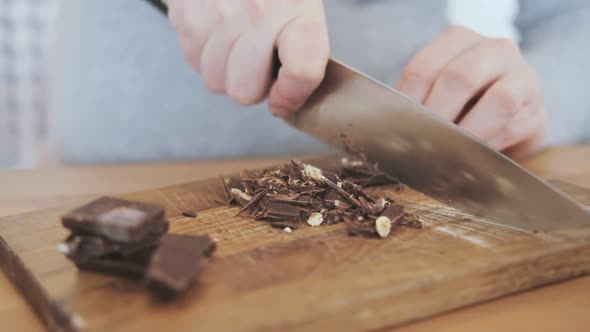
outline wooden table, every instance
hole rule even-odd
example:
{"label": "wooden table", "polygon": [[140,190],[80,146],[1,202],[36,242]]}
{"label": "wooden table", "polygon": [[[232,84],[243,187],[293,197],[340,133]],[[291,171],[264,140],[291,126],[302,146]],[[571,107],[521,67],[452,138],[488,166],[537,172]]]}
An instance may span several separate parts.
{"label": "wooden table", "polygon": [[[0,216],[13,214],[65,204],[106,194],[119,194],[185,182],[237,171],[241,169],[268,166],[284,162],[286,158],[271,159],[140,165],[64,168],[47,170],[19,171],[0,171]],[[565,331],[581,331],[590,328],[590,316],[587,311],[590,306],[590,276],[546,287],[456,311],[403,327],[399,331],[486,331],[509,330]],[[527,168],[545,178],[556,178],[590,188],[590,146],[577,146],[549,150],[523,163]],[[24,300],[0,271],[0,321],[3,327],[9,326],[14,331],[43,331],[42,325]]]}

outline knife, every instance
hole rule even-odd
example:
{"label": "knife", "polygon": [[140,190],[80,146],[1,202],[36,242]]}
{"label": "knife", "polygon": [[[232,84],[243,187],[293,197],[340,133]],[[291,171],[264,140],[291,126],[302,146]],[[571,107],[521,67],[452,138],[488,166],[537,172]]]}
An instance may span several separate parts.
{"label": "knife", "polygon": [[[482,218],[481,221],[512,228],[530,231],[550,231],[590,227],[590,213],[563,193],[457,126],[399,92],[331,58],[327,66],[324,80],[301,109],[288,118],[287,122],[297,129],[308,134],[325,143],[338,148],[345,148],[342,136],[346,137],[347,144],[361,150],[371,162],[377,163],[382,171],[410,187],[454,208]],[[166,9],[162,2],[155,0],[148,0],[164,13]]]}

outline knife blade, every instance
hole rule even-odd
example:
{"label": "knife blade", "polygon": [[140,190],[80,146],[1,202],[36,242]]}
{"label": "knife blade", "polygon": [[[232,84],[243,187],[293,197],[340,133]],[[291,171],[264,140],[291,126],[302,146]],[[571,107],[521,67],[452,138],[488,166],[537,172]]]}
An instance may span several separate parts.
{"label": "knife blade", "polygon": [[537,231],[550,231],[586,227],[590,227],[590,213],[567,196],[454,124],[397,91],[335,60],[329,60],[323,81],[301,110],[291,115],[288,121],[294,127],[332,146],[344,148],[343,135],[348,143],[365,154],[369,161],[378,163],[382,171],[412,188],[448,205],[482,218],[495,224],[518,229]]}
{"label": "knife blade", "polygon": [[[517,229],[533,231],[551,231],[590,227],[590,213],[566,195],[455,125],[395,90],[331,58],[326,69],[325,78],[301,110],[291,115],[287,122],[299,130],[325,143],[338,148],[344,148],[343,135],[348,143],[363,152],[371,162],[379,164],[381,170],[401,182],[447,205],[476,216],[483,217],[480,221]],[[163,14],[167,14],[167,2],[159,0],[146,0]],[[277,62],[275,72],[281,65]]]}

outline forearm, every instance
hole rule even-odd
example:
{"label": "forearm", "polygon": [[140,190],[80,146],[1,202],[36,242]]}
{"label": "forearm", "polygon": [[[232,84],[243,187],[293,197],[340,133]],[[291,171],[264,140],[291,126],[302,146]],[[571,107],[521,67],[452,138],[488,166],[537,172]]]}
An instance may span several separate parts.
{"label": "forearm", "polygon": [[590,90],[590,66],[588,62],[590,54],[590,4],[586,1],[552,1],[522,0],[521,5],[521,13],[517,23],[522,35],[521,47],[524,54],[529,62],[536,68],[543,82],[545,105],[549,120],[544,145],[556,145],[571,144],[590,141],[590,99],[587,94]]}

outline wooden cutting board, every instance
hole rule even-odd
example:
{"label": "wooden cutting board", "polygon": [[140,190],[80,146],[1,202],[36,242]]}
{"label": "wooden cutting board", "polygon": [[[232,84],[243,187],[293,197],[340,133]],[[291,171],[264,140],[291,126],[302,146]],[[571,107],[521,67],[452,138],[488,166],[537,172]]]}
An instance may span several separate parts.
{"label": "wooden cutting board", "polygon": [[[50,330],[61,331],[81,330],[88,331],[309,331],[314,330],[355,331],[391,327],[470,304],[590,273],[590,229],[547,234],[523,232],[494,226],[450,208],[408,189],[398,192],[392,187],[374,188],[369,191],[392,198],[421,213],[425,229],[398,228],[388,238],[381,240],[347,236],[344,225],[304,227],[291,233],[272,228],[266,223],[235,216],[238,208],[221,206],[214,201],[222,196],[220,179],[212,179],[133,194],[126,197],[165,205],[171,224],[171,233],[209,234],[218,241],[218,249],[204,271],[200,283],[179,302],[158,305],[151,300],[140,283],[79,271],[56,250],[56,246],[68,234],[60,225],[59,216],[70,207],[29,213],[0,219],[0,264],[38,313]],[[584,204],[590,205],[590,191],[558,182],[559,187]],[[200,211],[197,219],[182,217],[181,211],[190,209]]]}

